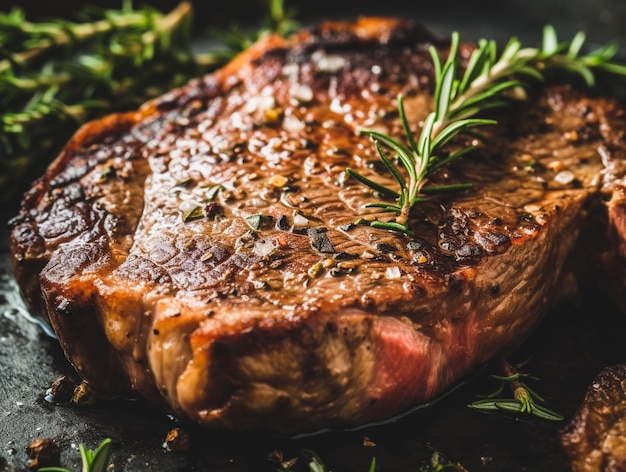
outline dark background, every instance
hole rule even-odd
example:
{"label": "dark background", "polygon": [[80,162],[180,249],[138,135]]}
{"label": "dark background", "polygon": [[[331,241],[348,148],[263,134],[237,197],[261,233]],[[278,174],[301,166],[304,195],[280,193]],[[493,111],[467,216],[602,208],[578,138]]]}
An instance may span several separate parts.
{"label": "dark background", "polygon": [[[359,14],[376,15],[400,15],[421,21],[436,32],[446,34],[455,29],[472,37],[483,36],[506,38],[513,34],[525,38],[540,38],[543,24],[552,23],[561,34],[568,37],[580,30],[587,31],[593,41],[604,42],[616,38],[626,38],[624,23],[626,16],[626,2],[619,0],[417,0],[410,1],[403,0],[285,0],[286,6],[295,8],[304,21],[314,21],[324,18],[349,18]],[[263,14],[263,0],[191,0],[196,14],[198,31],[208,24],[224,26],[234,21],[253,23]],[[32,18],[70,16],[86,3],[112,8],[120,6],[122,1],[98,0],[87,2],[76,0],[47,1],[33,0],[2,0],[0,9],[6,10],[15,5],[25,9]],[[134,1],[136,7],[148,4],[167,12],[180,3],[176,0],[155,0],[147,2]]]}
{"label": "dark background", "polygon": [[[553,424],[480,414],[467,408],[466,404],[494,388],[488,367],[437,403],[393,421],[355,431],[327,433],[307,438],[289,438],[265,433],[231,434],[207,432],[182,424],[192,435],[192,449],[185,453],[167,453],[162,447],[163,438],[177,422],[139,401],[119,399],[84,410],[48,404],[43,398],[47,387],[61,373],[73,374],[54,339],[47,336],[23,309],[10,270],[5,231],[0,251],[0,472],[25,471],[28,461],[24,448],[36,438],[53,438],[61,445],[63,465],[79,471],[78,442],[93,448],[105,437],[113,438],[113,461],[116,471],[220,471],[233,472],[276,470],[276,466],[266,458],[273,450],[281,450],[286,458],[298,457],[304,449],[314,450],[336,472],[367,472],[372,457],[377,457],[378,471],[417,471],[429,461],[434,450],[461,464],[469,471],[517,471],[550,472],[569,471],[569,466],[559,444],[559,432],[566,422]],[[626,3],[622,0],[566,1],[562,0],[414,1],[385,0],[371,1],[286,0],[287,6],[296,7],[303,25],[325,18],[350,18],[361,14],[397,15],[418,20],[436,33],[447,36],[456,29],[466,41],[486,37],[504,41],[513,34],[536,45],[546,22],[554,25],[562,38],[569,39],[579,30],[587,31],[590,42],[600,44],[615,38],[626,44]],[[513,360],[531,360],[526,368],[543,380],[535,385],[549,406],[570,419],[595,375],[605,366],[626,360],[626,346],[622,338],[626,325],[626,318],[592,290],[579,299],[564,305],[551,314]],[[258,1],[195,1],[195,32],[200,38],[210,25],[224,27],[232,23],[255,25],[264,12]],[[2,0],[0,11],[19,4],[31,18],[70,16],[85,3],[74,0],[56,1]],[[174,8],[177,2],[170,0],[150,2],[164,12]],[[92,5],[119,7],[121,2],[90,1]],[[376,445],[363,445],[366,437]]]}

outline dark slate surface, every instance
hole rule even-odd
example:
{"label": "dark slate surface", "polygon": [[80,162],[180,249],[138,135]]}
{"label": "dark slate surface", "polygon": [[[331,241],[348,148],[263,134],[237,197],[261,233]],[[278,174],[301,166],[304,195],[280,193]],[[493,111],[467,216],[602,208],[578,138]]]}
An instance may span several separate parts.
{"label": "dark slate surface", "polygon": [[[379,471],[410,471],[428,463],[435,449],[471,471],[565,471],[570,470],[558,441],[559,424],[519,420],[477,413],[465,405],[494,387],[486,369],[431,406],[413,412],[394,421],[350,432],[331,432],[303,438],[288,438],[266,433],[228,434],[203,431],[187,425],[177,425],[175,420],[137,400],[118,399],[86,409],[52,405],[44,400],[45,392],[56,376],[73,373],[58,345],[22,307],[10,270],[6,231],[1,232],[0,257],[0,471],[25,471],[29,460],[24,449],[36,438],[54,438],[62,448],[61,464],[74,470],[81,469],[77,445],[82,442],[93,449],[105,437],[113,438],[112,461],[115,471],[254,471],[277,470],[267,456],[279,449],[287,459],[298,456],[304,450],[314,450],[334,472],[367,472],[372,457],[376,457]],[[569,1],[564,0],[459,2],[441,1],[403,3],[398,1],[331,2],[324,0],[298,5],[302,18],[309,23],[323,17],[346,18],[359,14],[398,14],[420,20],[436,33],[446,35],[457,29],[466,41],[485,36],[504,41],[513,34],[533,43],[539,40],[544,23],[552,23],[563,38],[570,38],[577,30],[585,30],[593,43],[603,43],[616,37],[626,45],[626,30],[621,29],[626,16],[626,3],[619,0]],[[626,327],[626,318],[597,295],[589,292],[581,299],[563,306],[550,315],[513,360],[531,359],[526,368],[543,379],[537,386],[551,407],[570,418],[584,395],[585,388],[603,367],[626,360],[626,346],[620,334]],[[231,18],[253,19],[259,11],[255,3],[197,2],[197,18],[206,18],[208,22]],[[162,445],[167,432],[175,426],[183,426],[191,435],[192,449],[184,453],[166,452]],[[41,15],[60,15],[50,7],[56,2],[39,5],[33,1],[19,2]],[[6,222],[14,210],[5,210],[1,215]],[[175,1],[159,2],[166,8],[172,7]],[[364,445],[365,437],[376,445]],[[64,6],[79,4],[68,0]]]}

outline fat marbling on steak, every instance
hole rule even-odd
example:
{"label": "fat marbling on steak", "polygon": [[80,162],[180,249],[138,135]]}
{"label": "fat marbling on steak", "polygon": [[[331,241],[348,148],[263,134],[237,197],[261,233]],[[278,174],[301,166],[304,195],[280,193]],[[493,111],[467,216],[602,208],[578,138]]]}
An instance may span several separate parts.
{"label": "fat marbling on steak", "polygon": [[407,113],[415,132],[432,107],[432,64],[426,47],[433,43],[445,55],[448,46],[412,23],[394,19],[364,18],[354,22],[327,22],[286,39],[270,35],[219,71],[150,102],[136,112],[111,116],[85,125],[25,197],[19,215],[11,221],[15,274],[31,307],[47,314],[67,355],[82,377],[101,395],[136,392],[182,416],[211,427],[238,430],[262,427],[288,432],[355,425],[387,417],[436,397],[488,359],[511,352],[572,286],[573,274],[601,274],[605,268],[622,275],[605,278],[623,289],[624,199],[624,110],[614,101],[590,97],[567,86],[549,86],[531,96],[526,105],[496,115],[499,125],[488,129],[477,153],[433,176],[434,183],[473,182],[469,191],[438,197],[414,209],[410,222],[414,237],[353,223],[361,218],[387,220],[393,215],[363,206],[379,198],[344,172],[348,166],[374,180],[392,185],[363,129],[376,129],[401,137],[396,98],[402,92]]}

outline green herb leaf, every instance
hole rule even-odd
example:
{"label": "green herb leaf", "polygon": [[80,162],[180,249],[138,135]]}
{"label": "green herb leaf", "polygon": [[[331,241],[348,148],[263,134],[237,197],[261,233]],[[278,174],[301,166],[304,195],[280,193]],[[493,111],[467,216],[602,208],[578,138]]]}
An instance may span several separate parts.
{"label": "green herb leaf", "polygon": [[270,225],[272,221],[272,217],[262,214],[256,214],[246,217],[245,219],[248,225],[254,230],[261,230],[266,228]]}
{"label": "green herb leaf", "polygon": [[[109,466],[110,452],[112,442],[111,438],[107,438],[101,442],[95,451],[86,448],[83,444],[78,444],[82,462],[82,472],[105,472]],[[71,472],[69,469],[61,467],[47,467],[43,468],[39,468],[37,472]]]}
{"label": "green herb leaf", "polygon": [[352,169],[347,167],[346,172],[347,174],[353,177],[362,183],[388,197],[393,198],[398,198],[400,195],[396,192],[363,176]]}
{"label": "green herb leaf", "polygon": [[302,453],[308,457],[308,467],[310,472],[327,472],[327,468],[321,458],[314,452],[310,450],[306,450]]}
{"label": "green herb leaf", "polygon": [[109,462],[111,443],[112,443],[111,439],[107,438],[101,443],[92,455],[92,458],[90,472],[105,472],[107,468]]}

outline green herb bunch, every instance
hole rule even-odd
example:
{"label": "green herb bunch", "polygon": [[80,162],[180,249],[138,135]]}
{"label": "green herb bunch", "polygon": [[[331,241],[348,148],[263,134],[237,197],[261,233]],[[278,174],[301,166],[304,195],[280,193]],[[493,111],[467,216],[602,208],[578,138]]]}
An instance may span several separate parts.
{"label": "green herb bunch", "polygon": [[285,9],[282,0],[267,0],[267,15],[261,26],[241,36],[236,25],[229,31],[214,32],[213,36],[226,42],[227,50],[195,55],[191,50],[193,13],[190,2],[182,2],[167,15],[149,7],[134,9],[130,0],[125,0],[120,10],[88,7],[79,14],[76,22],[59,19],[42,22],[30,22],[19,7],[0,15],[0,187],[2,199],[6,201],[13,198],[24,176],[38,175],[57,154],[63,145],[82,123],[108,113],[134,109],[142,103],[196,77],[214,70],[261,36],[272,30],[286,35],[297,26],[292,12]]}
{"label": "green herb bunch", "polygon": [[191,6],[184,2],[166,16],[151,8],[135,10],[126,2],[121,10],[86,9],[82,14],[83,22],[59,20],[38,23],[28,22],[20,8],[0,15],[0,161],[0,188],[5,199],[13,194],[10,184],[15,184],[24,173],[35,166],[37,172],[51,160],[79,125],[90,119],[110,112],[129,109],[183,81],[196,72],[190,49]]}
{"label": "green herb bunch", "polygon": [[496,41],[481,39],[463,70],[459,54],[459,34],[453,33],[449,53],[445,62],[433,45],[429,48],[435,72],[434,110],[428,115],[417,138],[413,136],[405,112],[402,97],[398,96],[398,110],[405,136],[403,141],[382,132],[366,130],[362,132],[371,137],[384,164],[399,186],[399,191],[370,180],[352,169],[346,169],[347,173],[389,200],[368,204],[396,214],[395,221],[372,221],[371,226],[411,234],[408,224],[410,212],[414,205],[430,198],[432,194],[469,188],[470,183],[441,186],[429,186],[429,178],[434,172],[473,151],[474,146],[458,146],[455,151],[449,153],[449,144],[461,135],[474,135],[473,128],[494,124],[494,120],[483,118],[491,109],[506,107],[526,98],[526,90],[536,83],[544,81],[547,70],[556,70],[572,72],[578,75],[592,88],[595,83],[594,70],[601,70],[626,77],[626,66],[611,62],[618,49],[614,42],[586,55],[581,53],[586,36],[579,32],[571,42],[559,42],[552,26],[545,26],[542,45],[538,48],[524,48],[518,39],[512,38],[499,55]]}

